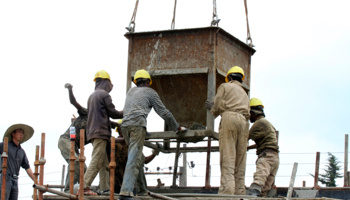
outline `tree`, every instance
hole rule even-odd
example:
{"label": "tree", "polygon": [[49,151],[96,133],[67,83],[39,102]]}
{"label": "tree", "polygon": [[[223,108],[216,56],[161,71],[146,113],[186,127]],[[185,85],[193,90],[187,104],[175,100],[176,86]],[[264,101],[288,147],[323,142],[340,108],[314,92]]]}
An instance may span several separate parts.
{"label": "tree", "polygon": [[[328,154],[329,158],[327,159],[328,163],[328,164],[326,167],[326,169],[324,169],[325,173],[319,175],[319,180],[321,183],[326,185],[326,187],[335,187],[337,186],[335,180],[335,179],[340,178],[342,178],[341,174],[338,173],[338,172],[341,168],[342,167],[338,166],[339,162],[338,160],[333,154],[329,153]],[[309,174],[313,177],[315,176],[313,174]]]}

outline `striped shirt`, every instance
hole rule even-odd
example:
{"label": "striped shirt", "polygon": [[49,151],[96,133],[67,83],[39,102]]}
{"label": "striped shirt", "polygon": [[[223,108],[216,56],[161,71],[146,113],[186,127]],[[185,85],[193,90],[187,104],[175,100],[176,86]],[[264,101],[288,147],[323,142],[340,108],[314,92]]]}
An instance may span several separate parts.
{"label": "striped shirt", "polygon": [[169,126],[170,130],[177,131],[180,125],[177,122],[170,111],[165,107],[156,91],[149,87],[132,87],[128,92],[126,96],[125,105],[123,111],[124,112],[123,121],[121,125],[122,127],[133,126],[138,126],[147,127],[147,117],[151,110],[153,108],[158,115],[165,120],[165,123]]}

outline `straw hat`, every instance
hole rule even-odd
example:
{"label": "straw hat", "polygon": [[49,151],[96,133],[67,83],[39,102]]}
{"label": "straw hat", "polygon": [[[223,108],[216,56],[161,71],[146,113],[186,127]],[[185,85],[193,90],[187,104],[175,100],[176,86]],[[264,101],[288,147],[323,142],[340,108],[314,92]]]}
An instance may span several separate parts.
{"label": "straw hat", "polygon": [[20,142],[20,144],[23,143],[28,140],[32,137],[34,133],[34,129],[30,126],[25,124],[15,124],[11,126],[6,130],[6,131],[3,138],[3,141],[5,137],[8,137],[8,140],[9,142],[12,141],[12,132],[18,129],[23,129],[24,131],[23,139]]}

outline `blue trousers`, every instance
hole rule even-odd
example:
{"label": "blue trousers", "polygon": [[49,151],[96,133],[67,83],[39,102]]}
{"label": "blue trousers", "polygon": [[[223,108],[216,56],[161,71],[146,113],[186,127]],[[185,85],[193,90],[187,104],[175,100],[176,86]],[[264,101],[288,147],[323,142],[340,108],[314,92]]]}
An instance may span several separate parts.
{"label": "blue trousers", "polygon": [[128,145],[128,158],[124,174],[122,186],[119,195],[128,196],[133,196],[133,191],[136,182],[137,189],[137,193],[139,196],[144,195],[148,192],[147,185],[143,169],[144,164],[144,160],[142,152],[144,144],[144,141],[146,133],[146,128],[138,126],[130,126],[122,128],[123,137]]}

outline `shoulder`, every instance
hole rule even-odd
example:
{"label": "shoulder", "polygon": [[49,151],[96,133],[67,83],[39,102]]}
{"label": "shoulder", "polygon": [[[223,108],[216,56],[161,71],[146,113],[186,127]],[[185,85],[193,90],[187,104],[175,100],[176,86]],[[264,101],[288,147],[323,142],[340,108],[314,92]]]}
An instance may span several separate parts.
{"label": "shoulder", "polygon": [[268,128],[269,126],[269,122],[264,118],[262,118],[258,120],[253,124],[252,128],[253,130],[256,129],[264,130]]}
{"label": "shoulder", "polygon": [[109,93],[107,91],[103,90],[97,90],[90,96],[97,98],[103,98],[110,97]]}

